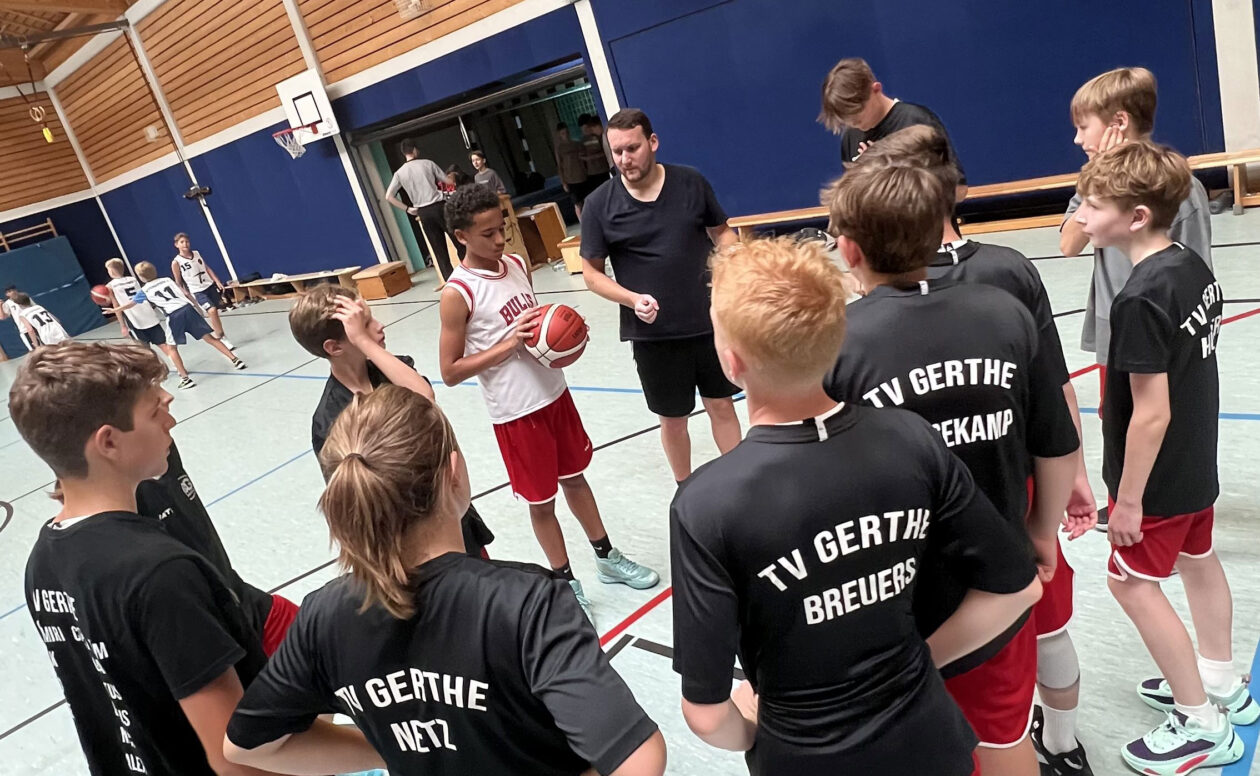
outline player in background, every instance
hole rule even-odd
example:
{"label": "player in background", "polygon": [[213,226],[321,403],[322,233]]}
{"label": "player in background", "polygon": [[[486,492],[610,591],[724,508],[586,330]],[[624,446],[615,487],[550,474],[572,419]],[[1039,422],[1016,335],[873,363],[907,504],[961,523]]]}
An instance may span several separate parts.
{"label": "player in background", "polygon": [[168,278],[158,278],[155,266],[147,261],[135,265],[136,276],[143,285],[129,303],[110,310],[115,313],[125,312],[134,306],[150,302],[166,314],[172,342],[176,346],[185,344],[189,336],[203,341],[224,355],[236,370],[246,369],[246,364],[233,353],[221,339],[214,337],[211,327],[205,323],[206,314],[190,295]]}
{"label": "player in background", "polygon": [[43,345],[51,345],[70,340],[70,336],[56,316],[41,305],[34,303],[28,294],[18,291],[11,296],[18,309],[18,323],[25,328],[26,338],[37,347]]}
{"label": "player in background", "polygon": [[162,326],[160,314],[155,306],[148,302],[130,305],[131,300],[140,292],[140,282],[126,273],[125,263],[120,259],[114,257],[105,263],[106,269],[111,279],[106,285],[114,297],[115,305],[111,310],[117,317],[124,335],[129,336],[144,344],[158,347],[172,362],[181,378],[179,389],[190,389],[196,385],[189,374],[178,351]]}
{"label": "player in background", "polygon": [[[434,400],[432,385],[428,379],[417,372],[410,356],[393,354],[385,348],[385,327],[372,315],[370,307],[355,290],[336,285],[322,284],[307,290],[294,303],[289,313],[290,332],[305,350],[329,362],[330,375],[311,420],[311,437],[313,450],[317,455],[322,451],[333,425],[355,396],[370,394],[383,385],[395,384]],[[469,554],[481,556],[495,537],[471,504],[463,521],[465,548]]]}
{"label": "player in background", "polygon": [[[555,775],[598,772],[618,776],[661,776],[665,766],[664,739],[612,667],[566,584],[538,566],[471,557],[463,552],[460,519],[470,505],[469,471],[449,422],[431,400],[400,387],[387,385],[355,399],[336,421],[319,460],[329,482],[320,502],[345,573],[306,598],[289,636],[249,690],[230,722],[225,749],[233,761],[295,773],[342,772],[385,766],[393,774]],[[318,715],[333,712],[350,715],[375,751],[352,740],[342,743],[323,728],[311,728]]]}
{"label": "player in background", "polygon": [[27,334],[26,328],[23,324],[18,313],[20,308],[13,299],[14,295],[19,292],[15,286],[11,285],[5,288],[5,298],[0,304],[0,320],[9,319],[13,321],[22,342],[28,352],[34,348]]}
{"label": "player in background", "polygon": [[553,571],[570,583],[584,611],[593,618],[590,603],[573,572],[554,503],[560,490],[595,551],[596,578],[605,584],[622,583],[636,589],[648,589],[659,583],[659,573],[630,559],[612,544],[590,486],[583,474],[594,452],[561,370],[544,366],[524,350],[524,342],[538,325],[538,307],[527,262],[517,255],[503,255],[505,240],[504,221],[497,194],[485,186],[476,184],[458,189],[446,203],[446,219],[467,251],[461,265],[452,272],[440,301],[441,329],[439,355],[442,379],[449,386],[476,377],[487,406],[514,495],[528,504],[533,530]]}
{"label": "player in background", "polygon": [[[816,244],[780,239],[745,242],[717,252],[713,261],[713,318],[717,349],[726,373],[747,395],[750,425],[747,436],[734,450],[702,466],[679,489],[671,508],[671,566],[674,576],[674,669],[682,675],[683,714],[691,729],[711,746],[745,752],[753,774],[924,774],[962,776],[972,773],[975,736],[947,692],[935,667],[953,662],[995,638],[1036,601],[1040,586],[1022,537],[997,514],[964,467],[923,419],[904,410],[879,410],[830,399],[821,387],[845,336],[844,276]],[[914,602],[924,565],[942,568],[969,591],[962,605],[925,641],[914,625]],[[731,694],[732,672],[737,654],[748,681]]]}
{"label": "player in background", "polygon": [[[927,270],[928,278],[989,285],[1003,289],[1020,301],[1032,315],[1037,331],[1037,351],[1030,369],[1033,384],[1060,385],[1078,437],[1083,440],[1077,397],[1065,363],[1062,345],[1044,285],[1033,263],[1015,249],[961,238],[952,215],[959,174],[950,160],[947,140],[936,129],[920,125],[896,131],[864,154],[859,164],[905,164],[925,168],[938,177],[946,194],[949,215],[944,219],[942,245]],[[1043,596],[1034,609],[1033,618],[1037,636],[1037,694],[1041,702],[1035,709],[1030,737],[1046,776],[1089,776],[1088,758],[1077,736],[1076,723],[1080,686],[1079,659],[1067,628],[1073,612],[1073,570],[1059,547],[1054,576],[1043,584]],[[1099,514],[1084,462],[1083,445],[1077,455],[1076,475],[1063,521],[1068,540],[1075,540],[1093,528]]]}
{"label": "player in background", "polygon": [[211,267],[204,261],[199,252],[191,249],[191,242],[187,234],[181,232],[175,235],[174,244],[178,252],[171,262],[171,273],[178,286],[188,295],[208,314],[214,335],[220,341],[230,350],[236,350],[235,346],[226,338],[219,311],[223,304],[222,297],[224,286]]}
{"label": "player in background", "polygon": [[224,776],[262,776],[258,771],[236,769],[224,760],[222,743],[229,717],[265,658],[258,634],[231,587],[209,560],[166,532],[158,520],[137,513],[137,490],[143,482],[166,472],[174,420],[169,411],[171,396],[160,387],[168,372],[153,352],[136,344],[68,343],[42,348],[26,359],[9,393],[11,417],[21,436],[59,479],[65,504],[59,514],[41,528],[26,566],[24,590],[29,611],[45,645],[70,708],[89,769],[96,776]]}
{"label": "player in background", "polygon": [[[1093,245],[1127,255],[1133,268],[1111,307],[1105,411],[1102,416],[1104,449],[1103,474],[1110,502],[1108,580],[1111,591],[1137,629],[1163,677],[1144,680],[1136,688],[1142,701],[1167,714],[1166,722],[1121,749],[1125,761],[1138,772],[1167,776],[1237,761],[1245,750],[1232,725],[1250,725],[1260,719],[1260,708],[1249,692],[1249,677],[1240,677],[1232,659],[1232,593],[1213,544],[1214,503],[1219,493],[1218,466],[1219,380],[1216,353],[1222,318],[1223,291],[1207,264],[1191,248],[1170,239],[1169,230],[1190,193],[1193,178],[1186,159],[1168,148],[1137,140],[1097,154],[1083,169],[1077,185],[1082,202],[1073,219]],[[1199,654],[1183,622],[1159,586],[1178,570],[1195,628]]]}

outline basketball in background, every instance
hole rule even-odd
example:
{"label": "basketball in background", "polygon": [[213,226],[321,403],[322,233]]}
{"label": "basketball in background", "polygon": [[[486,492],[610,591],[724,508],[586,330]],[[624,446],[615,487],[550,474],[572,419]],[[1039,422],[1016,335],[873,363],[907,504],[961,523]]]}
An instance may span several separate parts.
{"label": "basketball in background", "polygon": [[552,368],[563,368],[577,361],[585,349],[587,341],[587,327],[584,319],[576,310],[564,304],[549,304],[542,307],[538,324],[525,344],[526,350],[542,364]]}
{"label": "basketball in background", "polygon": [[114,307],[114,301],[112,293],[105,285],[96,285],[92,287],[90,294],[94,302],[100,306],[106,308],[110,308]]}

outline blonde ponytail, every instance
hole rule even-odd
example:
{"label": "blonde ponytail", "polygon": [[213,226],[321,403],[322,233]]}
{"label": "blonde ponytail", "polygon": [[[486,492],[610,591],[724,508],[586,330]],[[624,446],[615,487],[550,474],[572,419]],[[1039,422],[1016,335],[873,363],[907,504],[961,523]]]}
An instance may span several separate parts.
{"label": "blonde ponytail", "polygon": [[411,617],[415,611],[413,592],[409,581],[410,566],[404,555],[404,537],[415,524],[435,516],[449,471],[450,453],[458,449],[452,429],[442,412],[429,399],[403,388],[383,385],[371,394],[357,396],[334,424],[319,458],[328,482],[320,501],[333,540],[340,544],[339,565],[366,586],[362,611],[378,603],[399,620]]}

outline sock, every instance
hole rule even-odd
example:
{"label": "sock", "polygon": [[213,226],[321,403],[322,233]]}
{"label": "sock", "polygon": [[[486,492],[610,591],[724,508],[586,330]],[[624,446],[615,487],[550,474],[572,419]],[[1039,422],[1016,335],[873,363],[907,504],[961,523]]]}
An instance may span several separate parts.
{"label": "sock", "polygon": [[1046,750],[1054,754],[1062,754],[1075,750],[1078,745],[1075,733],[1075,724],[1077,709],[1063,710],[1055,709],[1043,703],[1044,725],[1042,732],[1042,742]]}
{"label": "sock", "polygon": [[1205,690],[1209,694],[1221,698],[1230,696],[1236,689],[1241,679],[1234,669],[1233,660],[1218,661],[1198,656],[1198,666]]}
{"label": "sock", "polygon": [[606,533],[603,538],[596,540],[591,540],[591,544],[596,554],[600,558],[607,558],[614,547]]}
{"label": "sock", "polygon": [[1196,721],[1200,727],[1209,732],[1217,732],[1222,728],[1225,722],[1225,717],[1215,705],[1210,700],[1199,706],[1191,706],[1175,703],[1175,708],[1188,718]]}
{"label": "sock", "polygon": [[566,563],[563,567],[553,569],[554,573],[563,579],[570,581],[576,581],[571,568],[571,564]]}

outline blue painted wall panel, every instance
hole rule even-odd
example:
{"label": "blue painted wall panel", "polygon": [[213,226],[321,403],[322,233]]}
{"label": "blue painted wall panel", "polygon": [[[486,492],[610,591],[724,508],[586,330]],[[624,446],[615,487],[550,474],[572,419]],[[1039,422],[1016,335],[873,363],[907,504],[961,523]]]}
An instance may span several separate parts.
{"label": "blue painted wall panel", "polygon": [[30,216],[0,223],[0,232],[11,232],[41,223],[50,217],[58,235],[65,235],[90,285],[105,283],[109,278],[103,267],[105,261],[118,255],[118,249],[98,204],[92,197],[84,200]]}
{"label": "blue painted wall panel", "polygon": [[[31,296],[33,300],[57,316],[71,336],[99,327],[105,322],[100,309],[91,299],[89,284],[84,276],[69,239],[64,235],[0,254],[0,288],[13,284]],[[5,322],[0,328],[0,346],[9,357],[26,353],[12,322]]]}
{"label": "blue painted wall panel", "polygon": [[276,145],[271,134],[288,124],[283,122],[192,159],[192,164],[200,182],[215,191],[210,198],[212,213],[240,277],[256,271],[267,277],[275,273],[295,274],[355,265],[368,266],[376,263],[376,256],[347,179],[346,173],[331,139],[311,143],[303,156],[295,160]]}
{"label": "blue painted wall panel", "polygon": [[[709,177],[732,215],[815,204],[816,188],[840,171],[837,140],[816,124],[820,83],[833,62],[844,56],[865,56],[891,95],[929,105],[945,120],[973,184],[1072,171],[1085,160],[1073,144],[1067,105],[1078,84],[1100,71],[1127,64],[1147,65],[1161,81],[1158,138],[1189,154],[1218,150],[1219,112],[1202,93],[1202,84],[1217,77],[1194,23],[1189,0],[1147,0],[1138,14],[1136,2],[1095,4],[1079,0],[1055,4],[978,0],[963,3],[905,2],[834,2],[830,0],[733,0],[696,11],[692,2],[679,5],[687,14],[667,23],[652,13],[644,13],[645,28],[609,42],[614,73],[626,103],[647,110],[662,138],[662,159],[696,165]],[[617,0],[596,0],[596,15],[608,14],[614,29],[627,27],[626,12],[611,9]],[[660,9],[668,4],[654,1],[628,4]]]}
{"label": "blue painted wall panel", "polygon": [[[160,275],[169,275],[171,259],[176,253],[172,237],[179,232],[187,232],[192,243],[225,283],[229,278],[226,267],[199,203],[182,197],[191,184],[184,167],[178,164],[101,195],[102,200],[131,262],[149,261],[155,265]],[[216,207],[213,195],[210,200],[211,208]]]}

